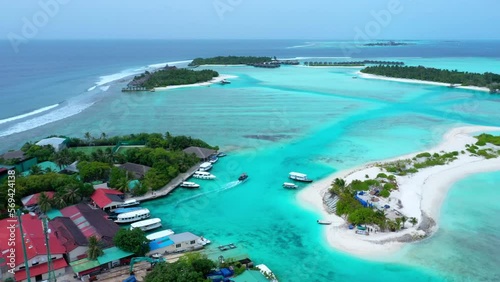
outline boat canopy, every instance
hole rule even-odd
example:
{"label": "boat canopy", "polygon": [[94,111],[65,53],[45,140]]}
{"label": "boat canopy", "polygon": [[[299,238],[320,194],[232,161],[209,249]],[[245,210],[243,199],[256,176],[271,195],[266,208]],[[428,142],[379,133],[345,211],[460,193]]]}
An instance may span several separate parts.
{"label": "boat canopy", "polygon": [[288,175],[302,178],[306,178],[307,176],[306,174],[294,172],[290,172],[290,174]]}
{"label": "boat canopy", "polygon": [[152,241],[158,239],[162,238],[167,237],[174,234],[174,232],[172,230],[168,229],[167,230],[163,230],[146,236],[147,239]]}
{"label": "boat canopy", "polygon": [[161,222],[161,219],[159,218],[152,218],[154,219],[149,219],[137,222],[131,224],[131,227],[136,228],[138,228],[147,226],[159,223]]}

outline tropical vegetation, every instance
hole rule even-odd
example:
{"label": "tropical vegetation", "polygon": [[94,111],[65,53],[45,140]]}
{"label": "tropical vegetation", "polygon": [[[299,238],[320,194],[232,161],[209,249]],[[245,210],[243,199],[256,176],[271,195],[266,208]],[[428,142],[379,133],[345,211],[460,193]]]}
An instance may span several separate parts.
{"label": "tropical vegetation", "polygon": [[250,64],[257,64],[262,63],[269,62],[273,60],[273,58],[269,57],[242,56],[216,56],[218,57],[206,58],[196,58],[188,65],[191,66],[210,65],[208,64],[216,65],[227,65]]}
{"label": "tropical vegetation", "polygon": [[186,69],[169,68],[165,68],[154,72],[147,71],[140,75],[135,77],[131,84],[149,89],[152,89],[156,87],[162,87],[174,85],[178,85],[193,84],[201,82],[205,82],[209,81],[215,77],[219,76],[218,72],[211,70],[202,70],[198,71]]}
{"label": "tropical vegetation", "polygon": [[460,72],[456,70],[449,70],[425,67],[423,66],[413,66],[379,65],[377,66],[372,66],[364,68],[361,72],[371,74],[399,78],[439,82],[453,84],[451,85],[459,84],[463,86],[470,86],[485,87],[489,88],[491,93],[498,93],[500,90],[500,75],[495,73],[487,72],[482,74],[478,73],[464,72]]}
{"label": "tropical vegetation", "polygon": [[162,282],[166,281],[187,282],[200,282],[211,281],[206,278],[209,273],[216,267],[216,263],[206,257],[206,256],[199,253],[192,253],[182,256],[178,261],[171,263],[161,263],[156,265],[151,272],[148,273],[144,279],[144,282]]}
{"label": "tropical vegetation", "polygon": [[136,228],[131,230],[129,229],[120,229],[115,235],[113,239],[114,244],[119,248],[125,251],[133,253],[138,256],[143,256],[151,250],[148,243],[149,241],[146,237],[145,233],[140,228]]}
{"label": "tropical vegetation", "polygon": [[100,241],[97,237],[93,235],[88,238],[88,246],[87,255],[89,260],[95,260],[100,256],[104,254],[102,247],[102,243]]}

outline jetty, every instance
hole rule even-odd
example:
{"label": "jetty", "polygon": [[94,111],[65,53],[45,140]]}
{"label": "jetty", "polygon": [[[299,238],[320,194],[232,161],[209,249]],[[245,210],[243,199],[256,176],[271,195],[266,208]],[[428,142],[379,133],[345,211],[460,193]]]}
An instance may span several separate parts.
{"label": "jetty", "polygon": [[142,202],[152,200],[166,196],[173,191],[189,178],[199,169],[200,163],[198,163],[192,167],[184,173],[180,174],[159,190],[149,192],[142,196],[132,197],[136,200]]}

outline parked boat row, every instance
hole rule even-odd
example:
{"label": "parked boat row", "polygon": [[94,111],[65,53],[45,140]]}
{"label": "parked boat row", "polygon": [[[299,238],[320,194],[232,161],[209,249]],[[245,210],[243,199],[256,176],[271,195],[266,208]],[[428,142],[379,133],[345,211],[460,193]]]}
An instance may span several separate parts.
{"label": "parked boat row", "polygon": [[[289,174],[289,178],[295,181],[310,183],[314,180],[309,179],[307,175],[302,173],[294,172],[290,172]],[[286,189],[296,189],[300,187],[294,183],[288,182],[284,182],[282,186]]]}
{"label": "parked boat row", "polygon": [[136,222],[131,224],[130,229],[131,230],[138,228],[142,230],[143,231],[147,231],[162,227],[161,219],[159,218],[151,218],[153,219],[149,219]]}

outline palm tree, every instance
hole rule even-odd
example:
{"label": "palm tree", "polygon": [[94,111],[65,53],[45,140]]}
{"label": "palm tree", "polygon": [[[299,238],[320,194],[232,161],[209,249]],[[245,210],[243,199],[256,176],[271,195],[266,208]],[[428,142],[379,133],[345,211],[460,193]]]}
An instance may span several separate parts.
{"label": "palm tree", "polygon": [[57,193],[52,200],[53,203],[56,208],[61,209],[67,206],[68,205],[65,199],[61,195],[57,195]]}
{"label": "palm tree", "polygon": [[100,139],[105,139],[107,136],[105,132],[102,132],[100,136]]}
{"label": "palm tree", "polygon": [[63,196],[64,200],[71,204],[76,202],[80,199],[79,188],[77,184],[69,184],[64,187],[64,194]]}
{"label": "palm tree", "polygon": [[89,259],[92,260],[96,260],[99,256],[103,255],[102,245],[99,239],[95,236],[90,236],[88,239],[88,247],[87,254]]}
{"label": "palm tree", "polygon": [[122,192],[125,193],[129,192],[128,179],[128,177],[122,177],[118,182],[116,187],[115,187],[117,190]]}
{"label": "palm tree", "polygon": [[415,217],[411,217],[413,218],[410,218],[409,222],[414,226],[418,223],[418,221]]}
{"label": "palm tree", "polygon": [[87,144],[89,144],[91,139],[92,139],[91,133],[90,132],[86,132],[84,136],[87,141]]}
{"label": "palm tree", "polygon": [[395,224],[396,230],[400,230],[401,229],[401,225],[402,219],[398,217],[398,218],[395,219]]}
{"label": "palm tree", "polygon": [[407,217],[403,215],[401,218],[402,224],[402,229],[406,228],[404,227],[405,223],[408,219]]}
{"label": "palm tree", "polygon": [[51,200],[47,195],[46,193],[42,192],[39,197],[38,199],[38,203],[37,203],[42,213],[46,213],[47,211],[51,210],[52,206],[51,204]]}
{"label": "palm tree", "polygon": [[29,171],[30,175],[39,175],[43,174],[43,172],[39,165],[33,165],[30,169]]}
{"label": "palm tree", "polygon": [[53,158],[54,162],[58,165],[61,170],[63,166],[65,166],[71,164],[71,157],[68,149],[63,149],[63,150],[55,154]]}

